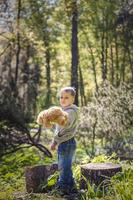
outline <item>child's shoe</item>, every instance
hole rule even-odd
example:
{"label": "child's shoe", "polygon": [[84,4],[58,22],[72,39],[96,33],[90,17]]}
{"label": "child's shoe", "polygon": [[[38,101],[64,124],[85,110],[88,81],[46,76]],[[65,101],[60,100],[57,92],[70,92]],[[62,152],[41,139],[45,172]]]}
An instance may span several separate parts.
{"label": "child's shoe", "polygon": [[71,194],[72,193],[78,193],[78,190],[76,184],[70,189]]}

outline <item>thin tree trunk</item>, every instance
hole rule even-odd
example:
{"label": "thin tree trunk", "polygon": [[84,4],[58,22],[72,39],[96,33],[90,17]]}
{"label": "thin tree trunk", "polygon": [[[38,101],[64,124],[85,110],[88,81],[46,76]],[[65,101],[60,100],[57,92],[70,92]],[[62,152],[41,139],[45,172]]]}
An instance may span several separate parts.
{"label": "thin tree trunk", "polygon": [[129,46],[127,46],[127,51],[129,60],[130,68],[132,76],[132,83],[133,81],[133,63],[131,57]]}
{"label": "thin tree trunk", "polygon": [[103,11],[103,30],[101,40],[101,48],[102,46],[101,53],[101,57],[102,73],[102,79],[104,82],[107,78],[107,65],[108,59],[107,61],[108,53],[108,15],[107,17],[108,13],[105,13],[104,9]]}
{"label": "thin tree trunk", "polygon": [[96,65],[94,56],[93,51],[89,43],[87,44],[89,44],[89,48],[92,60],[91,59],[93,69],[94,79],[96,90],[98,93],[98,86],[97,79],[96,66],[95,68]]}
{"label": "thin tree trunk", "polygon": [[120,79],[120,83],[122,79],[123,83],[125,80],[125,64],[126,66],[125,62],[126,54],[126,49],[124,47],[123,57],[123,61],[121,66]]}
{"label": "thin tree trunk", "polygon": [[127,43],[127,37],[126,39],[127,35],[126,30],[125,31],[125,27],[124,24],[122,28],[124,29],[122,29],[124,38],[123,45],[123,61],[121,66],[120,77],[120,82],[122,80],[124,83],[125,79],[125,70],[126,62],[125,64],[126,58],[127,48],[128,44]]}
{"label": "thin tree trunk", "polygon": [[105,43],[104,45],[105,41],[105,33],[103,29],[103,31],[101,41],[101,60],[102,74],[102,79],[104,82],[107,78],[107,72],[105,58]]}
{"label": "thin tree trunk", "polygon": [[77,0],[74,0],[73,4],[72,13],[72,37],[71,46],[72,44],[71,48],[72,56],[71,73],[71,86],[75,87],[76,91],[75,104],[78,105],[78,15],[77,4]]}
{"label": "thin tree trunk", "polygon": [[[127,53],[129,64],[131,72],[131,77],[133,83],[133,63],[131,57],[129,46],[130,39],[129,32],[128,28],[127,27],[123,25],[123,32],[125,44],[124,46],[125,48],[125,54]],[[125,56],[126,59],[126,55]]]}
{"label": "thin tree trunk", "polygon": [[46,70],[47,84],[47,98],[46,96],[47,99],[46,104],[50,105],[51,99],[50,100],[51,92],[51,77],[50,62],[50,54],[49,47],[46,51]]}
{"label": "thin tree trunk", "polygon": [[84,86],[83,77],[81,68],[79,65],[79,73],[80,85],[79,83],[80,89],[81,103],[82,106],[87,105],[86,96],[85,97]]}
{"label": "thin tree trunk", "polygon": [[105,35],[105,65],[106,69],[105,70],[106,74],[106,78],[107,80],[108,68],[108,16],[106,16],[105,19],[106,30]]}
{"label": "thin tree trunk", "polygon": [[[46,106],[49,106],[51,102],[51,97],[50,99],[51,95],[51,74],[50,59],[50,53],[48,39],[47,35],[45,35],[44,39],[44,43],[46,48],[45,56],[46,62],[46,78],[47,84],[46,82],[47,86],[46,84],[47,88],[46,101],[45,102]],[[48,33],[44,33],[46,34]]]}
{"label": "thin tree trunk", "polygon": [[96,66],[95,58],[93,52],[91,45],[91,43],[88,38],[85,32],[83,31],[86,36],[86,41],[88,45],[88,50],[91,56],[91,61],[93,69],[94,80],[95,84],[96,91],[98,91],[98,86],[97,79]]}
{"label": "thin tree trunk", "polygon": [[12,75],[12,69],[11,65],[12,57],[12,50],[10,46],[9,52],[6,56],[6,58],[8,61],[7,66],[9,67],[8,71],[8,75],[9,85],[12,91],[14,90],[14,81]]}
{"label": "thin tree trunk", "polygon": [[24,109],[27,114],[28,114],[30,105],[30,99],[31,99],[30,95],[30,91],[31,89],[29,84],[30,74],[30,67],[28,62],[30,55],[30,45],[27,45],[27,48],[25,54],[26,52],[25,62],[24,60],[25,64],[24,62],[24,68],[25,78],[23,80],[25,84],[24,83],[25,94],[25,98],[23,99],[24,103]]}
{"label": "thin tree trunk", "polygon": [[95,131],[97,123],[97,118],[94,124],[93,129],[92,142],[92,156],[96,155],[95,154],[95,138],[96,136]]}
{"label": "thin tree trunk", "polygon": [[119,76],[119,58],[118,53],[119,55],[118,50],[118,42],[117,33],[115,33],[115,46],[116,60],[116,74],[115,72],[116,76],[116,86],[119,86],[119,81],[120,83]]}
{"label": "thin tree trunk", "polygon": [[114,84],[114,61],[113,48],[111,44],[110,50],[111,64],[111,82],[113,86]]}
{"label": "thin tree trunk", "polygon": [[17,40],[16,46],[16,50],[17,48],[16,53],[16,61],[15,76],[15,87],[17,87],[18,74],[19,64],[20,59],[19,61],[21,47],[20,44],[20,19],[21,5],[21,0],[18,0],[17,16],[17,28],[16,32],[17,30],[16,37],[16,42]]}

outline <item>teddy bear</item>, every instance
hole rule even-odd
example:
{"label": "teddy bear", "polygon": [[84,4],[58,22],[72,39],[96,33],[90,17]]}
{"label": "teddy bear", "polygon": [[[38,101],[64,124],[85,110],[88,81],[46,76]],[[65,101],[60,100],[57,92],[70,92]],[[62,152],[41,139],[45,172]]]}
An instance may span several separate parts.
{"label": "teddy bear", "polygon": [[58,124],[59,126],[63,126],[63,127],[67,125],[68,121],[68,113],[62,110],[62,108],[57,106],[52,106],[54,107],[50,107],[49,109],[41,111],[38,116],[37,118],[37,122],[39,125],[43,125],[46,128],[52,128],[53,124]]}

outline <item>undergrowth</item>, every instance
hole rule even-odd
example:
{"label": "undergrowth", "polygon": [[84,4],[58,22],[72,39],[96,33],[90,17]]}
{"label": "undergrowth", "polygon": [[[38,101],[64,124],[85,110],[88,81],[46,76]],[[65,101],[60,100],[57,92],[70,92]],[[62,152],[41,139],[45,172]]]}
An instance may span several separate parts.
{"label": "undergrowth", "polygon": [[[42,194],[27,194],[25,187],[25,167],[30,166],[44,164],[49,164],[47,163],[55,162],[56,158],[54,156],[53,160],[45,157],[33,148],[21,150],[16,153],[3,157],[0,161],[0,200],[14,200],[18,199],[19,195],[22,195],[24,200],[41,200],[48,199]],[[115,159],[115,153],[109,157],[105,155],[100,155],[91,159],[85,157],[85,160],[82,159],[82,163],[95,162],[115,162],[113,163],[119,162],[122,166],[123,170],[121,173],[117,173],[110,181],[106,190],[101,190],[100,187],[95,188],[95,185],[91,185],[87,181],[88,190],[82,190],[82,200],[119,200],[133,200],[133,167],[132,162],[121,162]],[[80,176],[81,178],[80,169],[80,162],[78,161],[78,164],[74,163],[73,168],[74,176],[76,180],[77,186],[80,187]],[[48,183],[50,186],[56,182],[58,174],[56,173],[50,177],[49,176]],[[78,154],[76,159],[78,160]],[[54,200],[54,197],[50,199]],[[79,159],[81,156],[79,154]],[[45,187],[45,185],[42,186]]]}

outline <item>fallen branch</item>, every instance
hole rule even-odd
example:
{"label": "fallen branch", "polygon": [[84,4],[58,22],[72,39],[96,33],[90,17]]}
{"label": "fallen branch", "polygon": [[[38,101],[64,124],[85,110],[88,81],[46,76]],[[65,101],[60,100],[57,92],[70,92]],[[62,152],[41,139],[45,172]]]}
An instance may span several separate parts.
{"label": "fallen branch", "polygon": [[[32,137],[29,131],[30,130],[27,130],[21,127],[22,128],[10,127],[4,128],[0,127],[0,157],[1,157],[8,154],[12,153],[24,148],[28,148],[32,146],[36,147],[38,149],[42,152],[43,152],[45,156],[47,156],[51,158],[52,156],[51,152],[44,146],[43,145],[39,143],[40,139],[40,131],[36,131],[38,132],[33,136]],[[26,145],[27,143],[27,146],[23,146]]]}

